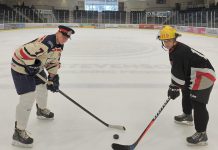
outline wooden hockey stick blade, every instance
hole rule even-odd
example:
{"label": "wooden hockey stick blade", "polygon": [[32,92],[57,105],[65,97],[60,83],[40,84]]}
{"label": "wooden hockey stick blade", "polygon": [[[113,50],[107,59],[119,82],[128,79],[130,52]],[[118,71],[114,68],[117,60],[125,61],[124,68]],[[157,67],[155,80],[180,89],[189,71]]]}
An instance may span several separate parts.
{"label": "wooden hockey stick blade", "polygon": [[125,132],[126,128],[124,126],[116,125],[110,125],[109,123],[108,127],[111,128],[117,129],[120,130],[124,130]]}

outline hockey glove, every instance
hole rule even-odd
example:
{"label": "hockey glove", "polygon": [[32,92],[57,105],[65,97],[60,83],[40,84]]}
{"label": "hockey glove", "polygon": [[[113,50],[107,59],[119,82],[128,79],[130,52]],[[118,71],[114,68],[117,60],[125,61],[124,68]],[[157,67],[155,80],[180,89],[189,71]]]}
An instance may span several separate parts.
{"label": "hockey glove", "polygon": [[32,65],[27,65],[24,67],[27,74],[31,76],[33,76],[37,74],[38,72],[39,74],[41,63],[41,61],[37,59],[35,59],[35,63]]}
{"label": "hockey glove", "polygon": [[55,76],[51,78],[52,77],[48,76],[48,81],[52,82],[50,83],[52,84],[47,84],[47,89],[53,92],[58,92],[59,90],[59,77],[57,73]]}
{"label": "hockey glove", "polygon": [[176,86],[171,84],[169,87],[168,92],[168,97],[169,97],[174,100],[175,99],[180,95],[180,89]]}

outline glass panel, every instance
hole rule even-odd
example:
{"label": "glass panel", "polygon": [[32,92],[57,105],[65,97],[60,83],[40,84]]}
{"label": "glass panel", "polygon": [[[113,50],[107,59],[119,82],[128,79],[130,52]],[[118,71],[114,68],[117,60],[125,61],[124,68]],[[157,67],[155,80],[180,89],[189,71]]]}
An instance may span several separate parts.
{"label": "glass panel", "polygon": [[97,11],[101,12],[106,10],[107,11],[118,11],[118,0],[85,0],[85,10],[93,11]]}

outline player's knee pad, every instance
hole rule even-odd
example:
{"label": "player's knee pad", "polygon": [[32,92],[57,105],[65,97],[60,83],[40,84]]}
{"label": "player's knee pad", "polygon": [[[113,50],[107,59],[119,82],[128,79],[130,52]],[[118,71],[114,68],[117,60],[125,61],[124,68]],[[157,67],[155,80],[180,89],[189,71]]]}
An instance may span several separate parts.
{"label": "player's knee pad", "polygon": [[47,104],[48,91],[47,88],[46,84],[39,84],[41,85],[37,85],[36,88],[36,96],[37,104],[38,104],[40,108],[46,108]]}
{"label": "player's knee pad", "polygon": [[20,95],[20,101],[18,105],[20,107],[21,107],[26,110],[31,110],[33,104],[35,100],[35,92],[31,92],[27,93]]}
{"label": "player's knee pad", "polygon": [[48,92],[46,84],[40,84],[36,86],[36,96],[39,97],[47,97],[48,96]]}
{"label": "player's knee pad", "polygon": [[29,120],[29,116],[32,108],[32,106],[35,100],[35,92],[31,92],[24,94],[20,95],[20,101],[16,108],[16,114],[17,128],[23,130],[26,128],[28,120]]}

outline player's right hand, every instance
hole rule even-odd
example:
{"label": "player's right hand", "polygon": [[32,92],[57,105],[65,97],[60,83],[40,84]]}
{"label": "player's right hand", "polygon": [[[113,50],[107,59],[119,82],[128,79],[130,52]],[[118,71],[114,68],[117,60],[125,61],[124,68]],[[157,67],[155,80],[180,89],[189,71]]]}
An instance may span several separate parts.
{"label": "player's right hand", "polygon": [[180,93],[180,89],[176,86],[171,84],[169,87],[168,92],[168,97],[169,97],[174,100],[175,99],[178,97],[179,97]]}
{"label": "player's right hand", "polygon": [[53,92],[58,92],[59,90],[59,75],[57,74],[53,77],[48,76],[48,81],[52,84],[47,84],[47,89]]}

